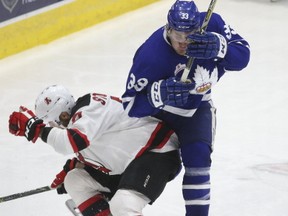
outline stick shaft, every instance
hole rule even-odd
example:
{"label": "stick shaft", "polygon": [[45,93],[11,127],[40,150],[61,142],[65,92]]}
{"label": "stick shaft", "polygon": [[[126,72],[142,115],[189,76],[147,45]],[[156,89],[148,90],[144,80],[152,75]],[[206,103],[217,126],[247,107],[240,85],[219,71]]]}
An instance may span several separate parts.
{"label": "stick shaft", "polygon": [[0,203],[16,199],[32,195],[48,191],[52,190],[53,189],[48,186],[43,186],[45,187],[42,187],[31,190],[19,193],[17,193],[3,197],[0,197]]}
{"label": "stick shaft", "polygon": [[[217,0],[211,0],[209,7],[207,11],[203,22],[201,27],[200,32],[201,32],[205,31],[207,27],[212,14]],[[186,82],[190,71],[191,69],[195,58],[191,57],[190,57],[188,61],[181,77],[181,80],[182,82]]]}

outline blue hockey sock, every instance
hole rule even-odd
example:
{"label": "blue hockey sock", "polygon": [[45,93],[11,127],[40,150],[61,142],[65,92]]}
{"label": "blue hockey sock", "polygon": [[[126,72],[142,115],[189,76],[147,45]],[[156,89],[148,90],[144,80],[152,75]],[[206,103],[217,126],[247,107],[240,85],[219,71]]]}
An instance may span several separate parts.
{"label": "blue hockey sock", "polygon": [[181,152],[184,168],[185,166],[185,171],[183,179],[182,186],[183,197],[185,201],[186,212],[186,216],[208,216],[209,207],[210,203],[210,171],[211,161],[210,157],[211,153],[211,147],[205,143],[201,142],[195,142],[181,147]]}
{"label": "blue hockey sock", "polygon": [[205,168],[185,168],[185,172],[183,180],[183,185],[182,190],[183,192],[183,196],[185,200],[186,214],[186,216],[208,216],[209,207],[210,201],[210,190],[209,171],[209,167]]}

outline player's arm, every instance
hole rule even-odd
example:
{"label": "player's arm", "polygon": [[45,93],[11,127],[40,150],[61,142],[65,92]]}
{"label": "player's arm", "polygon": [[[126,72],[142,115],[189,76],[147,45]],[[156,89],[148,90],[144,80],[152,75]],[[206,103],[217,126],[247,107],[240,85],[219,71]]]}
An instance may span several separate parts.
{"label": "player's arm", "polygon": [[146,51],[142,49],[137,51],[133,60],[133,64],[130,70],[126,85],[126,92],[122,95],[123,107],[127,112],[130,117],[139,117],[152,116],[156,114],[166,105],[174,107],[181,107],[186,104],[188,99],[189,93],[195,87],[195,83],[183,83],[179,81],[176,77],[170,77],[166,79],[160,79],[159,77],[165,76],[165,67],[159,67],[158,61],[153,58],[148,58],[149,55],[147,54],[149,50],[145,52]]}
{"label": "player's arm", "polygon": [[28,141],[32,141],[34,144],[40,135],[43,129],[46,125],[44,124],[42,119],[40,119],[30,110],[25,107],[21,106],[20,105],[19,112],[14,112],[10,115],[9,120],[9,132],[14,135],[17,136],[25,136]]}
{"label": "player's arm", "polygon": [[89,142],[85,134],[76,128],[72,129],[65,129],[57,127],[50,127],[43,123],[43,120],[38,118],[32,111],[22,106],[21,105],[19,112],[14,112],[10,115],[9,122],[9,132],[16,136],[24,136],[29,141],[35,142],[39,137],[45,142],[52,146],[57,152],[64,154],[68,154],[82,150],[88,146],[89,146]]}
{"label": "player's arm", "polygon": [[159,111],[156,108],[151,106],[147,96],[147,86],[149,82],[149,72],[145,72],[149,69],[144,65],[142,57],[142,54],[139,50],[135,55],[131,69],[127,79],[126,85],[126,89],[122,97],[122,101],[123,107],[127,113],[131,117],[136,117],[138,118],[153,115]]}
{"label": "player's arm", "polygon": [[224,66],[225,70],[234,71],[239,71],[246,67],[248,65],[250,58],[250,48],[249,44],[242,36],[238,34],[236,30],[235,30],[221,18],[221,16],[217,14],[215,14],[215,22],[217,22],[219,26],[220,30],[220,34],[226,39],[227,43],[227,50],[224,58],[219,61],[220,65]]}
{"label": "player's arm", "polygon": [[249,61],[250,55],[250,50],[248,42],[243,38],[233,29],[227,24],[223,20],[220,15],[214,13],[210,21],[207,30],[208,31],[196,33],[188,36],[188,39],[191,43],[188,45],[186,54],[191,57],[202,59],[213,59],[220,62],[220,64],[224,66],[226,70],[240,70],[246,67]]}
{"label": "player's arm", "polygon": [[250,48],[248,42],[227,25],[228,30],[226,31],[231,31],[231,38],[227,43],[228,45],[226,54],[222,61],[221,60],[220,64],[223,65],[226,71],[239,71],[243,69],[248,65],[250,58]]}
{"label": "player's arm", "polygon": [[54,127],[50,127],[44,124],[42,120],[38,118],[32,111],[25,108],[25,110],[22,109],[18,112],[14,112],[10,115],[9,122],[9,132],[17,136],[25,136],[28,141],[36,142],[39,137],[45,142],[53,147],[55,151],[65,155],[78,152],[86,148],[90,145],[90,141],[102,135],[103,133],[109,125],[107,122],[109,118],[106,116],[111,114],[108,110],[108,104],[110,97],[102,94],[91,94],[89,103],[85,103],[84,108],[79,108],[75,114],[71,118],[69,127],[65,128]]}
{"label": "player's arm", "polygon": [[195,87],[195,83],[190,82],[184,83],[179,80],[176,79],[176,77],[170,77],[170,78],[154,82],[150,85],[148,85],[147,94],[148,99],[150,103],[153,107],[162,109],[166,105],[174,107],[183,107],[187,102],[190,91],[194,89]]}

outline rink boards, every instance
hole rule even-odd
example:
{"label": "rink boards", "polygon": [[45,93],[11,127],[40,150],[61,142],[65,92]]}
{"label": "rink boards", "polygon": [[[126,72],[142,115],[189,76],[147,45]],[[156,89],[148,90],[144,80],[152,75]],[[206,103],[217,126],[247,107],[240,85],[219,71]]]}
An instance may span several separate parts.
{"label": "rink boards", "polygon": [[0,59],[4,58],[35,46],[48,43],[56,39],[94,25],[122,14],[144,6],[159,0],[64,0],[45,8],[33,12],[3,23],[0,23]]}

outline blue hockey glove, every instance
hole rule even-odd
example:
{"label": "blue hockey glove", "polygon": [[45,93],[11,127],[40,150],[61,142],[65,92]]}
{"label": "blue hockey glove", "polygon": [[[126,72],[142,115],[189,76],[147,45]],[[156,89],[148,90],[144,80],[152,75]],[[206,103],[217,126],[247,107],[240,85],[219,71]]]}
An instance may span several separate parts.
{"label": "blue hockey glove", "polygon": [[155,82],[150,86],[148,88],[148,97],[150,104],[156,108],[162,108],[166,105],[172,106],[175,107],[180,107],[186,104],[189,95],[189,91],[194,89],[195,87],[195,83],[185,83],[178,81],[175,77],[171,77],[166,80],[162,80]]}
{"label": "blue hockey glove", "polygon": [[198,58],[203,59],[220,58],[224,58],[226,54],[227,50],[227,42],[225,38],[221,35],[217,33],[211,32],[205,32],[201,34],[199,33],[195,33],[188,36],[187,39],[192,42],[188,44],[186,52],[186,55],[190,57]]}

